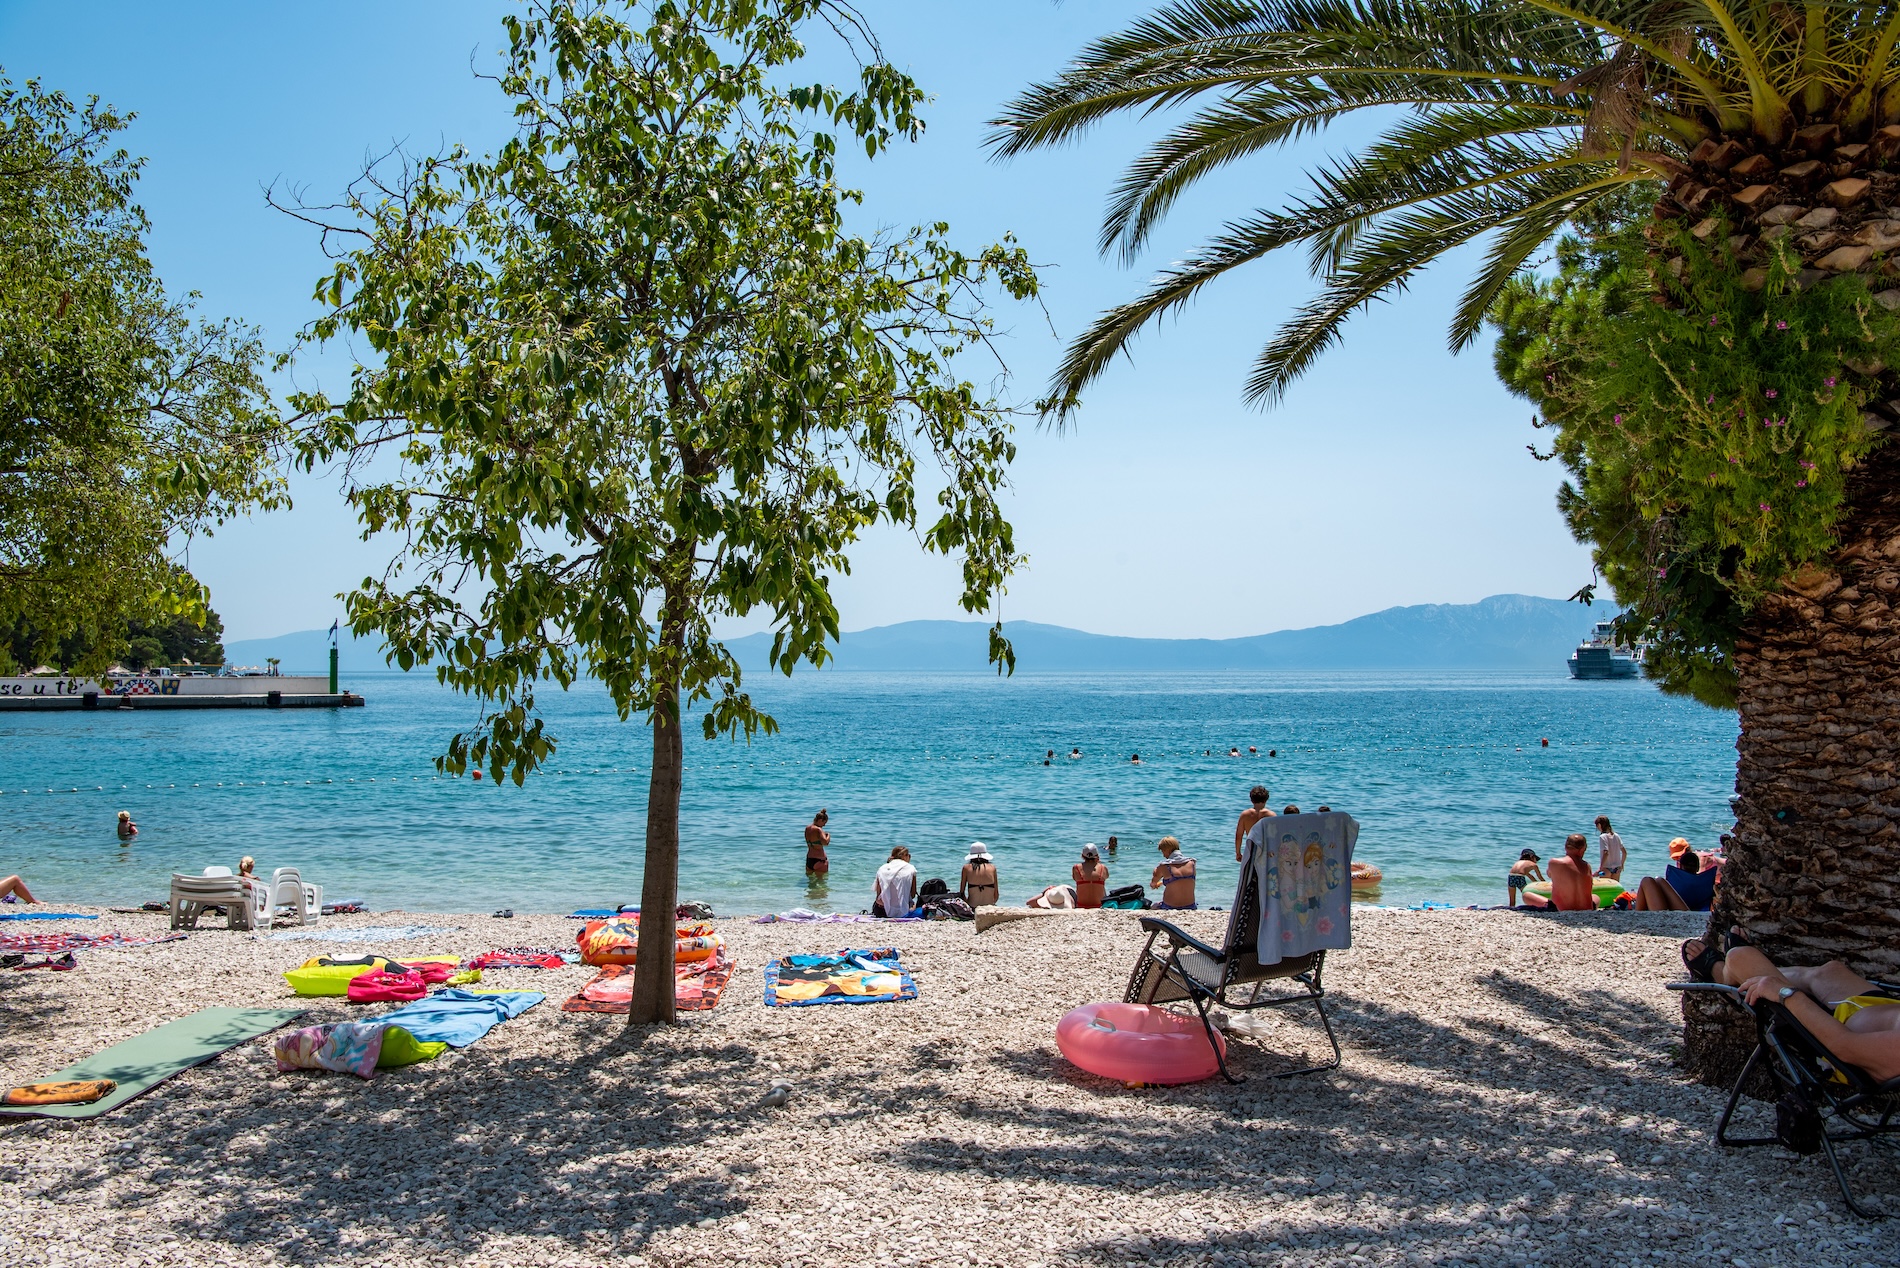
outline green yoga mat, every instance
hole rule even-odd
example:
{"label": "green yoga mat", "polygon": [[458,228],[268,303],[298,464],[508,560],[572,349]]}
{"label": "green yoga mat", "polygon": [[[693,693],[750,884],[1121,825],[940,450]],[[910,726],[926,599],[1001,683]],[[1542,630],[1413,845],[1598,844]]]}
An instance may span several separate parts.
{"label": "green yoga mat", "polygon": [[111,1079],[118,1084],[114,1091],[98,1101],[82,1105],[0,1106],[0,1115],[22,1117],[89,1118],[108,1113],[184,1070],[208,1061],[250,1039],[268,1033],[303,1015],[304,1011],[210,1007],[119,1043],[60,1071],[29,1082]]}

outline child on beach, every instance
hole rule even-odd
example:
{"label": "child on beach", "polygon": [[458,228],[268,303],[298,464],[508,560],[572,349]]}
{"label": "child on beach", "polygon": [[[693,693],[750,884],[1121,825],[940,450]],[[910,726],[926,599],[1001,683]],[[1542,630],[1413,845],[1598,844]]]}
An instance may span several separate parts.
{"label": "child on beach", "polygon": [[1534,879],[1540,882],[1547,880],[1539,866],[1539,856],[1534,850],[1526,848],[1522,852],[1518,861],[1511,866],[1507,878],[1507,904],[1514,909],[1517,905],[1518,895]]}
{"label": "child on beach", "polygon": [[1594,822],[1598,830],[1601,853],[1597,876],[1619,880],[1627,859],[1627,852],[1619,837],[1613,830],[1608,816],[1599,815]]}

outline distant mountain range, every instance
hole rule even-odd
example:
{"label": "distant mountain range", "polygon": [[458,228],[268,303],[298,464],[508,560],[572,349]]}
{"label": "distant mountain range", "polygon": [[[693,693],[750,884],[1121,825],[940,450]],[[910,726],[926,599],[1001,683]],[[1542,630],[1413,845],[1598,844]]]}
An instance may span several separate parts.
{"label": "distant mountain range", "polygon": [[[1004,628],[1017,653],[1019,673],[1271,670],[1501,669],[1562,671],[1564,660],[1594,622],[1615,616],[1617,609],[1607,603],[1588,608],[1567,601],[1523,595],[1496,595],[1473,604],[1396,607],[1338,624],[1223,640],[1134,638],[1100,635],[1034,622],[1006,622]],[[979,621],[916,621],[846,633],[827,672],[985,672],[988,625]],[[227,643],[227,664],[252,665],[278,656],[285,672],[327,670],[328,634],[323,631],[306,631],[273,638]],[[346,673],[387,669],[378,644],[344,635],[340,643],[340,666]],[[729,640],[728,644],[747,671],[765,670],[772,636],[762,633]]]}

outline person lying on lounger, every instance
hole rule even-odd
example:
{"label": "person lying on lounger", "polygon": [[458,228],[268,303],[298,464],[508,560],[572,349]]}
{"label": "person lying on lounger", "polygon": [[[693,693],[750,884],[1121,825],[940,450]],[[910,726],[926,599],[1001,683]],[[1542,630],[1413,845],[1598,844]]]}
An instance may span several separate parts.
{"label": "person lying on lounger", "polygon": [[1690,939],[1682,945],[1682,957],[1693,979],[1740,987],[1751,1004],[1764,999],[1778,1000],[1833,1056],[1881,1081],[1900,1076],[1900,1000],[1880,994],[1877,986],[1836,959],[1817,967],[1779,967],[1757,948],[1741,943],[1737,932],[1725,957],[1702,939]]}

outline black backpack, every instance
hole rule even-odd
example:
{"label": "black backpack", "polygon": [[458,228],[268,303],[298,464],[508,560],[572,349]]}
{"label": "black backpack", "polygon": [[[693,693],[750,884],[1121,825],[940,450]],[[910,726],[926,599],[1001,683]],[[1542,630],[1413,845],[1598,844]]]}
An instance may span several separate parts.
{"label": "black backpack", "polygon": [[949,893],[947,884],[942,878],[933,878],[923,882],[918,894],[919,903],[934,896],[941,896]]}

